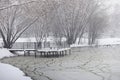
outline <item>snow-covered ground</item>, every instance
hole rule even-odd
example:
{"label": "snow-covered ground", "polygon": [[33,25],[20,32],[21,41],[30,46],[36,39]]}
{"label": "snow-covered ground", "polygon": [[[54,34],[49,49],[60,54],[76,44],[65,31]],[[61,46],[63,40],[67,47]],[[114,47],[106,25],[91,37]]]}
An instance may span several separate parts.
{"label": "snow-covered ground", "polygon": [[[8,64],[5,64],[0,62],[0,80],[33,80],[30,78],[25,76],[25,74],[19,69]],[[0,59],[7,57],[8,57],[15,56],[6,49],[0,49]]]}
{"label": "snow-covered ground", "polygon": [[[36,38],[32,37],[27,37],[29,38],[20,38],[15,42],[36,42]],[[51,42],[55,41],[55,38],[51,36],[49,36],[46,41],[49,42]],[[66,41],[66,40],[63,36],[62,41]],[[0,42],[2,42],[2,38],[0,38]],[[42,40],[45,41],[45,39]]]}
{"label": "snow-covered ground", "polygon": [[120,38],[106,38],[104,39],[98,39],[98,44],[101,45],[113,45],[120,44]]}
{"label": "snow-covered ground", "polygon": [[[101,45],[112,44],[120,44],[120,38],[102,38],[97,40],[97,44]],[[30,38],[20,38],[15,42],[36,42],[36,39],[32,37]],[[81,40],[81,44],[86,45],[88,43],[88,39],[86,38],[82,38]],[[53,42],[55,40],[54,37],[48,37],[47,40],[49,42]],[[79,37],[76,41],[76,45],[79,41]],[[62,41],[66,41],[66,39],[64,38],[62,38]],[[3,43],[2,42],[2,38],[0,38],[0,43]],[[0,45],[1,45],[2,44],[0,44]]]}
{"label": "snow-covered ground", "polygon": [[45,58],[39,57],[35,58],[31,56],[32,57],[22,57],[24,56],[10,58],[6,58],[2,60],[1,61],[1,62],[8,63],[14,65],[19,68],[23,70],[23,71],[27,73],[27,75],[31,77],[35,80],[120,80],[120,47],[118,46],[114,47],[110,47],[90,48],[74,48],[72,49],[72,53],[73,54],[58,58]]}
{"label": "snow-covered ground", "polygon": [[[92,46],[96,45],[101,46],[107,46],[111,45],[109,46],[114,45],[120,45],[120,38],[100,38],[102,39],[97,39],[95,44]],[[76,43],[71,45],[71,47],[84,47],[89,46],[88,43],[88,39],[86,38],[82,38],[80,44],[78,44],[79,40],[79,37],[76,41]],[[30,38],[19,38],[16,42],[16,43],[20,43],[19,45],[21,44],[22,47],[21,48],[23,47],[23,43],[22,45],[21,43],[26,42],[36,42],[36,39],[32,37]],[[53,47],[57,46],[54,44],[55,40],[55,38],[53,37],[49,37],[48,36],[47,41],[50,42],[52,47]],[[2,45],[2,40],[0,37],[0,48]],[[62,38],[62,41],[66,41],[66,39],[64,38]],[[17,47],[21,47],[19,46],[17,46]],[[43,41],[44,41],[44,40],[43,39]],[[32,47],[33,47],[33,46],[32,45]],[[15,46],[15,47],[16,47],[16,46]]]}
{"label": "snow-covered ground", "polygon": [[8,64],[6,64],[0,63],[0,80],[31,80],[31,78],[25,76],[25,74],[20,70],[19,69]]}
{"label": "snow-covered ground", "polygon": [[[97,39],[96,43],[92,46],[98,45],[96,46],[109,46],[120,45],[120,38],[104,38],[100,39]],[[81,42],[82,43],[78,44],[78,38],[75,44],[71,45],[71,47],[85,47],[89,46],[88,43],[88,39],[83,39],[85,38],[81,39]]]}
{"label": "snow-covered ground", "polygon": [[0,59],[5,58],[3,57],[8,57],[15,56],[6,49],[2,48],[0,50]]}
{"label": "snow-covered ground", "polygon": [[[120,80],[120,46],[110,47],[102,47],[94,48],[96,47],[88,48],[90,47],[85,47],[83,46],[88,46],[85,42],[81,45],[72,45],[75,47],[81,46],[81,48],[73,48],[72,51],[72,55],[68,55],[64,57],[56,58],[38,58],[40,57],[35,58],[31,56],[32,57],[27,57],[22,56],[18,57],[7,58],[0,60],[2,62],[7,63],[9,63],[7,64],[0,63],[0,80],[30,80],[32,79],[23,75],[25,75],[22,71],[21,72],[18,68],[22,69],[27,75],[31,77],[35,80]],[[99,39],[98,42],[99,45],[113,45],[120,44],[120,38],[107,38],[105,39]],[[15,56],[5,49],[0,49],[1,50],[0,53],[1,58],[6,57]],[[10,66],[13,65],[17,67],[19,67],[17,68]],[[83,40],[86,41],[88,40]],[[11,65],[9,65],[8,64],[11,64]],[[17,77],[16,75],[17,73]],[[6,69],[3,69],[4,68]]]}

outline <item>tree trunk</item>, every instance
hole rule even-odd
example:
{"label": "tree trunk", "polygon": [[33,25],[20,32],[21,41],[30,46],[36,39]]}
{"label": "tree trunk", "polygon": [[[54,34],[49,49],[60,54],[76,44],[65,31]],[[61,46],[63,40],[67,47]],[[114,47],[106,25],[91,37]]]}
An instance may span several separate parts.
{"label": "tree trunk", "polygon": [[3,47],[9,49],[11,49],[12,48],[12,44],[8,43],[9,44],[6,43],[5,42]]}

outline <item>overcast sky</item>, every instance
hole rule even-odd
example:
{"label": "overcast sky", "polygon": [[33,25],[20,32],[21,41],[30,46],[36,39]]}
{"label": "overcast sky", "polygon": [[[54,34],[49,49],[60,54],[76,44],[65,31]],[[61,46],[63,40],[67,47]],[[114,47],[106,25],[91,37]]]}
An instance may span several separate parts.
{"label": "overcast sky", "polygon": [[109,6],[110,5],[120,4],[120,0],[105,0]]}
{"label": "overcast sky", "polygon": [[113,7],[117,4],[120,4],[120,0],[104,0],[106,5],[109,9],[109,13],[113,13],[114,12],[114,8],[116,7]]}

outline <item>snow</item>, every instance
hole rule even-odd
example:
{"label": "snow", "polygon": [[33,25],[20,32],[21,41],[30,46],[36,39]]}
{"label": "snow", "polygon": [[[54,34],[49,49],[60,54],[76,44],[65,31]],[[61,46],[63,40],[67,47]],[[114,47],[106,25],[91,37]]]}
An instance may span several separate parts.
{"label": "snow", "polygon": [[[109,45],[115,45],[120,44],[120,38],[100,38],[102,39],[97,39],[97,42],[93,45],[98,45],[102,46]],[[89,46],[88,43],[88,39],[87,38],[83,38],[82,37],[81,42],[82,43],[78,44],[79,40],[79,37],[76,41],[76,43],[71,45],[71,47],[88,47]],[[22,43],[23,42],[36,42],[36,39],[33,37],[29,38],[19,38],[16,42]],[[47,38],[47,41],[52,43],[53,41],[54,43],[55,38],[50,36],[50,37]],[[2,45],[2,40],[0,37],[0,48]],[[63,36],[62,41],[66,41],[66,40]],[[44,41],[44,40],[43,39],[43,41]]]}
{"label": "snow", "polygon": [[86,44],[73,44],[69,47],[88,47],[90,45]]}
{"label": "snow", "polygon": [[[102,39],[97,39],[96,43],[91,46],[97,46],[95,45],[101,46],[114,45],[120,45],[120,38],[100,38]],[[89,47],[88,43],[88,39],[81,39],[81,43],[79,45],[78,42],[78,38],[76,42],[76,43],[71,45],[71,47]]]}
{"label": "snow", "polygon": [[[39,49],[36,51],[43,52],[52,52],[56,51],[54,52],[59,51],[57,52],[61,51],[70,50],[70,48],[60,48],[62,49],[55,48],[49,49],[51,48],[42,48],[44,49]],[[12,50],[16,50],[16,54],[19,55],[24,55],[24,51],[31,50],[32,51],[33,50],[34,51],[36,49],[10,49]],[[33,52],[33,54],[34,54],[34,53]]]}
{"label": "snow", "polygon": [[52,51],[63,51],[71,49],[69,48],[60,48],[62,49],[54,48],[53,49],[47,48],[43,48],[45,49],[41,49],[37,51],[47,51],[45,52]]}
{"label": "snow", "polygon": [[[37,42],[35,37],[30,37],[28,38],[20,38],[15,42]],[[55,40],[55,38],[51,36],[49,36],[46,41],[49,42],[54,42]],[[66,41],[66,37],[65,39],[63,36],[62,41]],[[2,38],[0,38],[0,44],[2,42]],[[45,40],[46,39],[43,39],[43,43]],[[56,37],[56,39],[57,39],[57,38]]]}
{"label": "snow", "polygon": [[6,57],[8,57],[15,56],[6,49],[2,48],[0,50],[0,59]]}
{"label": "snow", "polygon": [[[33,77],[33,79],[38,80],[120,80],[120,53],[119,55],[120,50],[120,46],[116,46],[118,47],[106,47],[94,48],[96,47],[90,48],[74,48],[74,52],[72,49],[72,53],[73,54],[58,58],[40,58],[28,57],[24,57],[22,56],[13,58],[5,59],[4,61],[8,63],[10,63],[19,67],[29,74],[29,76]],[[17,60],[14,62],[12,61]],[[34,69],[34,73],[33,71]]]}
{"label": "snow", "polygon": [[101,45],[111,45],[120,44],[120,38],[106,38],[104,39],[98,39],[98,44]]}
{"label": "snow", "polygon": [[[83,50],[81,48],[81,51],[76,53],[71,56],[68,56],[68,60],[67,61],[66,57],[64,62],[58,62],[64,60],[63,58],[52,59],[47,62],[48,59],[43,59],[39,58],[34,60],[38,60],[39,64],[37,64],[38,71],[36,72],[40,72],[38,74],[42,71],[44,72],[44,75],[49,76],[54,80],[101,80],[100,77],[97,76],[89,72],[91,69],[93,66],[93,70],[97,72],[99,72],[99,68],[103,69],[103,71],[106,71],[101,74],[100,72],[101,75],[107,77],[108,74],[110,74],[111,78],[111,80],[116,80],[120,80],[120,62],[120,53],[119,55],[120,50],[118,48],[106,49],[108,48],[93,49],[95,48],[89,49],[85,48],[87,49]],[[14,67],[8,64],[6,64],[0,63],[0,80],[31,80],[31,78],[25,76],[25,74],[17,68]],[[98,39],[98,45],[113,45],[120,44],[120,38],[106,38],[102,39]],[[0,58],[15,56],[6,49],[0,49]],[[90,59],[94,59],[84,68],[87,69],[88,67],[88,72],[84,70],[80,69],[78,69],[79,66],[86,61]],[[73,47],[88,47],[87,43],[86,43],[78,45],[76,44],[70,45]],[[27,66],[29,64],[31,65],[29,66],[33,66],[34,69],[35,67],[33,57],[30,62],[31,63],[28,63],[28,61],[25,61],[23,59],[22,63],[25,62],[27,62]],[[102,61],[102,65],[101,63],[98,67],[94,67],[95,63],[97,66],[97,61]],[[46,69],[43,69],[43,67],[45,64],[50,65],[50,66],[46,68],[46,65],[44,68]],[[54,62],[55,61],[57,63],[55,64],[50,64]],[[104,79],[106,80],[110,80],[110,79]],[[88,53],[92,53],[93,54],[88,54]],[[32,65],[31,64],[32,62],[34,64]],[[63,63],[61,64],[59,65],[59,63]],[[47,79],[43,79],[41,80],[45,80]],[[70,57],[72,58],[69,59],[69,57]],[[27,60],[29,59],[24,58]],[[60,61],[57,62],[57,60],[58,60]],[[54,61],[53,62],[49,62],[52,61]],[[58,63],[59,66],[57,66]],[[57,69],[60,68],[60,70]],[[68,49],[70,48],[65,48]],[[46,51],[48,50],[47,48]],[[91,58],[86,58],[89,57]],[[107,68],[109,69],[104,69]],[[51,70],[53,69],[54,71]],[[53,48],[52,50],[54,50]],[[61,50],[63,50],[62,48]],[[20,60],[22,60],[21,58]],[[18,62],[17,60],[16,62]],[[40,60],[41,62],[39,62]],[[29,70],[31,70],[30,68]],[[36,73],[35,75],[37,75]],[[78,53],[80,54],[77,54]],[[60,66],[61,65],[63,66]],[[91,66],[92,64],[92,67]],[[40,67],[42,68],[39,68]],[[75,69],[72,69],[73,68]],[[90,67],[90,70],[89,69]],[[101,71],[102,73],[102,70]]]}
{"label": "snow", "polygon": [[25,74],[17,68],[14,67],[8,64],[6,64],[0,63],[0,80],[32,80],[28,77],[23,76],[25,75]]}
{"label": "snow", "polygon": [[[54,80],[100,80],[100,78],[99,77],[94,75],[94,74],[89,73],[83,70],[79,70],[79,69],[75,71],[49,71],[48,73],[48,71],[44,73],[48,76],[49,76]],[[56,76],[56,77],[55,78],[55,76]],[[63,76],[65,77],[62,77]],[[91,76],[92,76],[92,77],[91,78]]]}
{"label": "snow", "polygon": [[25,57],[23,56],[6,59],[4,61],[8,62],[6,63],[12,63],[10,64],[18,66],[21,69],[23,70],[30,75],[33,79],[38,80],[120,80],[120,53],[119,55],[120,50],[120,46],[115,46],[117,47],[111,47],[89,48],[75,48],[71,55],[69,55],[59,58],[43,58]]}
{"label": "snow", "polygon": [[[0,63],[0,80],[33,80],[31,78],[24,76],[25,74],[20,70],[19,69],[8,64]],[[8,57],[15,56],[6,49],[1,48],[0,51],[0,59],[5,58],[3,57]]]}

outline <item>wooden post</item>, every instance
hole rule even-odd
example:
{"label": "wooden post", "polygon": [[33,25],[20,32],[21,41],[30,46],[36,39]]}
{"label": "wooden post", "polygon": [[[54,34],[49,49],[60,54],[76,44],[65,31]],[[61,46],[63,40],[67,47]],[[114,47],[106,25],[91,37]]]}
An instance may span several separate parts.
{"label": "wooden post", "polygon": [[54,53],[56,52],[51,53],[53,54],[53,58],[55,55]]}
{"label": "wooden post", "polygon": [[47,57],[48,57],[48,53],[50,52],[45,52],[47,53]]}
{"label": "wooden post", "polygon": [[34,46],[35,52],[35,59],[37,55],[36,56],[37,52],[37,47],[36,42],[34,42]]}
{"label": "wooden post", "polygon": [[24,50],[23,50],[24,52],[24,56],[26,56],[25,53],[26,55],[26,51]]}
{"label": "wooden post", "polygon": [[36,51],[35,49],[35,59],[36,57],[37,49]]}
{"label": "wooden post", "polygon": [[69,54],[71,54],[71,49],[69,49]]}
{"label": "wooden post", "polygon": [[45,53],[44,51],[44,55],[45,57]]}
{"label": "wooden post", "polygon": [[42,56],[42,52],[38,52],[40,53],[40,56]]}
{"label": "wooden post", "polygon": [[23,43],[23,47],[24,57],[25,55],[25,51],[24,48],[25,50],[24,45],[24,41]]}
{"label": "wooden post", "polygon": [[61,55],[61,50],[60,52],[60,57]]}
{"label": "wooden post", "polygon": [[40,56],[41,58],[42,54],[41,52],[37,52],[41,55]]}
{"label": "wooden post", "polygon": [[58,51],[56,51],[57,55],[58,58],[59,56]]}
{"label": "wooden post", "polygon": [[64,53],[62,50],[61,53],[62,51],[62,57]]}
{"label": "wooden post", "polygon": [[63,56],[65,56],[66,52],[66,50],[62,51],[64,52]]}
{"label": "wooden post", "polygon": [[30,55],[30,51],[27,51],[28,55],[29,57]]}
{"label": "wooden post", "polygon": [[67,50],[65,50],[65,55],[67,55]]}
{"label": "wooden post", "polygon": [[57,51],[58,57],[60,57],[59,52],[60,51]]}

